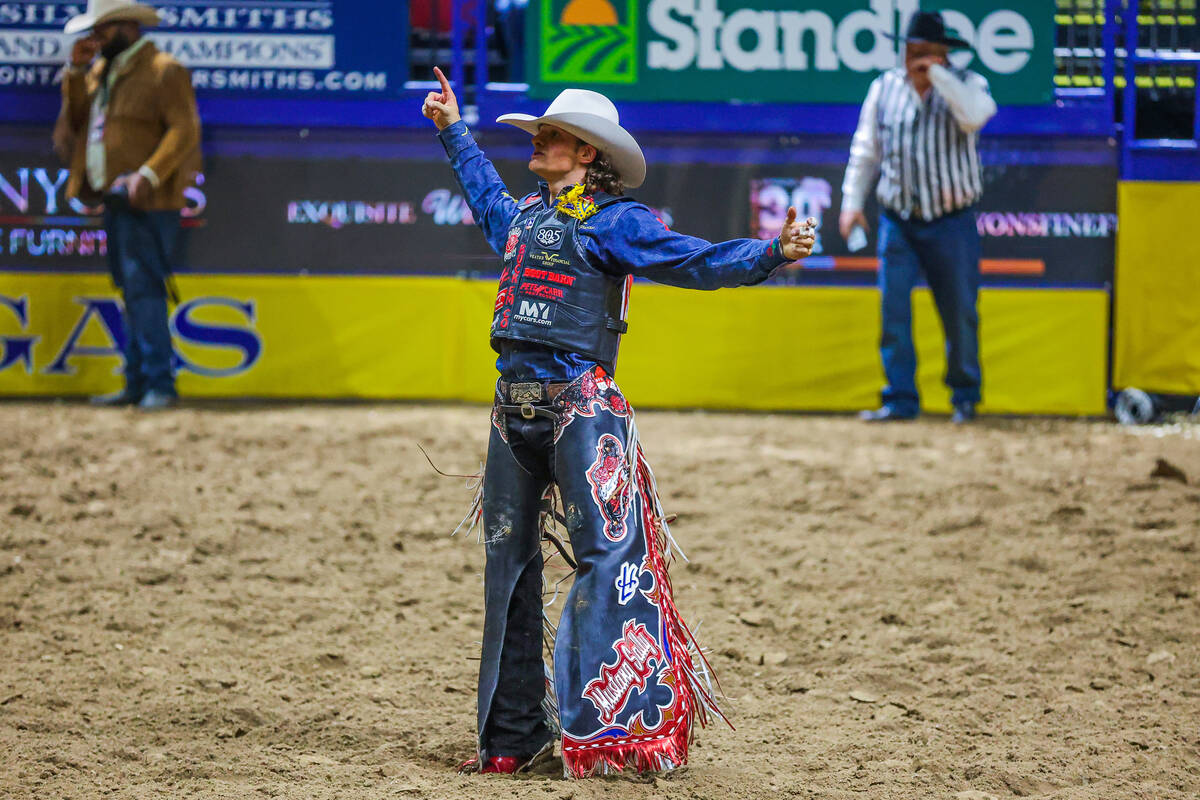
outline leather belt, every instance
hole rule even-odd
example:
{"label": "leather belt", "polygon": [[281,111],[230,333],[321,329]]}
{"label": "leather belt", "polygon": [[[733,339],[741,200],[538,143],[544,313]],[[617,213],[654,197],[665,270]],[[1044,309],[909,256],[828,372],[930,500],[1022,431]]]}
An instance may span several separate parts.
{"label": "leather belt", "polygon": [[498,407],[501,412],[507,414],[518,414],[527,420],[538,416],[556,419],[558,415],[546,405],[554,402],[569,383],[509,382],[499,381],[499,388],[502,401]]}

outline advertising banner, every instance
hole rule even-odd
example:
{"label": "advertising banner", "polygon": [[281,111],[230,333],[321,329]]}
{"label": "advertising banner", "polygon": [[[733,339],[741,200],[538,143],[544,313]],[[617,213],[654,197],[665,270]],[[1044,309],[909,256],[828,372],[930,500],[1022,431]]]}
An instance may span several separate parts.
{"label": "advertising banner", "polygon": [[1126,182],[1119,184],[1121,213],[1128,223],[1119,245],[1114,311],[1113,386],[1121,389],[1132,387],[1163,394],[1200,395],[1200,270],[1200,245],[1194,237],[1184,234],[1195,222],[1195,209],[1200,206],[1200,184],[1181,182]]}
{"label": "advertising banner", "polygon": [[[565,87],[593,88],[615,99],[729,102],[733,100],[796,103],[860,103],[874,76],[899,64],[896,34],[902,35],[920,0],[580,0],[531,0],[527,17],[527,70],[533,96],[552,97]],[[956,65],[977,71],[989,80],[993,94],[1000,105],[1038,105],[1053,100],[1054,4],[1043,0],[947,0],[939,5],[949,27],[973,47],[951,55]]]}
{"label": "advertising banner", "polygon": [[[408,74],[407,3],[371,3],[332,0],[159,0],[148,3],[159,9],[162,23],[145,31],[161,50],[171,53],[191,69],[194,86],[201,96],[299,97],[353,99],[399,95]],[[66,63],[74,38],[62,32],[67,20],[86,11],[86,2],[61,2],[57,0],[24,0],[20,2],[0,2],[0,93],[57,92],[60,68]]]}
{"label": "advertising banner", "polygon": [[[181,223],[186,230],[176,260],[181,271],[215,273],[437,275],[484,277],[497,275],[500,263],[476,228],[454,176],[437,147],[423,146],[409,159],[207,155],[205,173],[190,190]],[[852,254],[837,231],[844,151],[801,151],[791,161],[787,149],[764,149],[757,164],[705,163],[723,154],[677,151],[646,142],[657,154],[644,187],[635,193],[673,229],[715,241],[741,237],[774,238],[790,204],[820,222],[814,256],[775,277],[776,284],[875,284],[874,213],[868,247]],[[1112,279],[1116,226],[1115,169],[1103,153],[1055,155],[1051,163],[1011,163],[1011,154],[985,153],[985,193],[976,218],[983,242],[985,283],[1027,286],[1106,286]],[[106,243],[98,211],[65,197],[67,173],[45,150],[0,151],[0,269],[51,271],[106,271]],[[518,197],[536,188],[536,179],[517,155],[525,145],[501,145],[495,163],[511,192]]]}
{"label": "advertising banner", "polygon": [[[495,355],[486,341],[496,287],[493,281],[450,278],[386,277],[180,276],[181,302],[170,310],[179,389],[183,397],[389,398],[488,402],[493,395]],[[632,292],[628,335],[623,342],[617,378],[641,406],[848,411],[873,406],[883,382],[878,356],[879,307],[877,291],[860,287],[788,287],[700,292],[639,283]],[[982,365],[987,379],[985,413],[1103,414],[1108,295],[1102,290],[1037,291],[985,288],[980,296]],[[93,274],[0,273],[0,396],[65,396],[113,391],[121,386],[121,349],[125,333],[120,301],[106,278]],[[919,381],[927,411],[947,411],[943,338],[929,292],[914,293],[914,333],[920,366]],[[663,363],[687,380],[663,380]]]}

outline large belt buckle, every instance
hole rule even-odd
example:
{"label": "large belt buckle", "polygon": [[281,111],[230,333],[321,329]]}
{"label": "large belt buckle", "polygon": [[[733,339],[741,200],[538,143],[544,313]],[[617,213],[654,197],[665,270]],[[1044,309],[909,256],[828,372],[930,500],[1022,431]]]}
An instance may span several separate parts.
{"label": "large belt buckle", "polygon": [[539,402],[543,399],[543,388],[541,384],[536,382],[530,382],[526,383],[514,383],[509,386],[509,399],[511,403],[521,405]]}

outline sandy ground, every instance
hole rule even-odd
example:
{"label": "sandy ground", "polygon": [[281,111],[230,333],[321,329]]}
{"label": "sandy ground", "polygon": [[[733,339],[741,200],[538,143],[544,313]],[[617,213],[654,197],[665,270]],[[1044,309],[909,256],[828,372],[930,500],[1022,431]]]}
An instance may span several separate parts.
{"label": "sandy ground", "polygon": [[[942,418],[878,428],[840,417],[641,413],[640,427],[678,537],[692,561],[673,570],[679,604],[709,647],[736,727],[701,730],[689,766],[669,775],[566,781],[558,761],[521,778],[457,776],[454,767],[472,752],[482,550],[474,541],[448,537],[470,500],[463,481],[435,476],[414,446],[420,441],[448,471],[474,472],[489,431],[486,408],[395,406],[196,407],[155,416],[66,404],[0,403],[0,760],[0,797],[573,798],[1096,798],[1196,798],[1200,791],[1200,428],[1129,429],[1101,422],[1000,420],[956,430]],[[1189,482],[1151,475],[1160,457],[1183,469]]]}

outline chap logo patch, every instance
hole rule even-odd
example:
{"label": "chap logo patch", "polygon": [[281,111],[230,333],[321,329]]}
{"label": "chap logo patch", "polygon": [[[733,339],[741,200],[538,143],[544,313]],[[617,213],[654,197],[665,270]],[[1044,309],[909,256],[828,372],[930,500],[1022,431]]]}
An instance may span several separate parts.
{"label": "chap logo patch", "polygon": [[560,246],[563,239],[564,231],[563,227],[553,226],[544,226],[538,230],[535,235],[535,241],[542,247],[550,249],[556,249]]}
{"label": "chap logo patch", "polygon": [[640,585],[640,579],[641,567],[631,562],[624,562],[619,574],[615,581],[615,586],[618,592],[618,603],[623,606],[628,604],[636,595]]}
{"label": "chap logo patch", "polygon": [[666,661],[661,648],[644,624],[628,620],[624,624],[622,637],[612,645],[618,657],[614,664],[602,664],[599,677],[590,681],[582,693],[597,709],[602,725],[611,725],[628,702],[633,691],[645,691],[648,679],[657,668],[652,664],[664,665]]}
{"label": "chap logo patch", "polygon": [[520,237],[520,228],[512,228],[509,232],[504,251],[503,258],[506,260],[510,259],[515,255]]}
{"label": "chap logo patch", "polygon": [[532,301],[522,299],[519,304],[519,308],[514,316],[516,320],[527,323],[548,327],[552,325],[553,321],[555,305],[549,302]]}
{"label": "chap logo patch", "polygon": [[626,519],[629,513],[632,487],[624,447],[616,437],[607,433],[601,435],[597,443],[597,458],[585,473],[592,490],[592,496],[605,521],[604,535],[612,541],[621,541],[627,533]]}
{"label": "chap logo patch", "polygon": [[576,417],[592,418],[600,411],[606,411],[618,417],[628,417],[629,407],[613,380],[605,374],[597,375],[588,371],[559,395],[559,402],[563,410],[555,435],[556,443],[565,428],[573,422]]}

